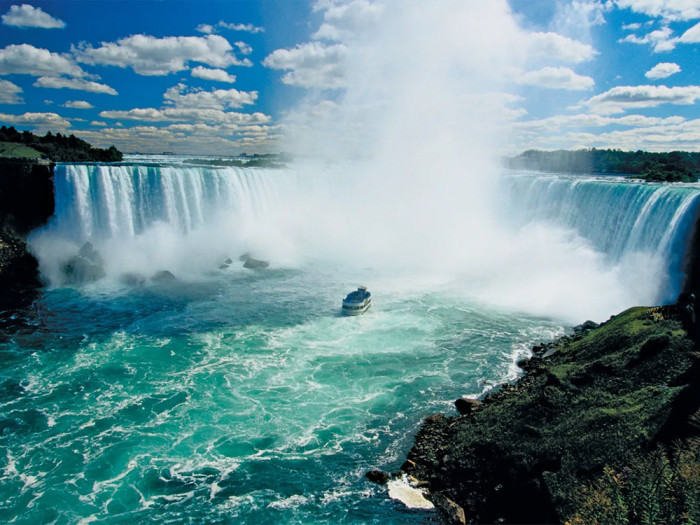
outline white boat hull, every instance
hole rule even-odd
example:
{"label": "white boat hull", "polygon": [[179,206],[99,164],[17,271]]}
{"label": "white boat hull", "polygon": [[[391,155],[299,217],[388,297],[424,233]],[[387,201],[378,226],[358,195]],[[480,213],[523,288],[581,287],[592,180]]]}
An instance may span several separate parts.
{"label": "white boat hull", "polygon": [[370,307],[372,302],[371,297],[370,299],[361,304],[353,303],[343,302],[342,309],[343,314],[349,316],[353,316],[360,315],[366,312]]}

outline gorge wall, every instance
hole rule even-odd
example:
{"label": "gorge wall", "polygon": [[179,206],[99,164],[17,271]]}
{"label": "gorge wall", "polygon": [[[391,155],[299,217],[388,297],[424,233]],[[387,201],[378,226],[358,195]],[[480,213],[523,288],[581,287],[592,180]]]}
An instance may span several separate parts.
{"label": "gorge wall", "polygon": [[38,264],[35,258],[27,251],[26,236],[29,232],[45,224],[54,212],[53,163],[27,160],[0,159],[0,291],[0,310],[9,309],[31,298],[32,294],[41,284],[39,279]]}

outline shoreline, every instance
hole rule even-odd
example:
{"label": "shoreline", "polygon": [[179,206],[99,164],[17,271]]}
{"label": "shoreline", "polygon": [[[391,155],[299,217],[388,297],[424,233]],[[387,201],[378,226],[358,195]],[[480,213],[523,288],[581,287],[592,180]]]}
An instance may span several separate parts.
{"label": "shoreline", "polygon": [[596,327],[584,323],[572,334],[532,348],[532,357],[518,362],[524,373],[514,382],[496,386],[477,400],[461,398],[455,402],[460,416],[432,415],[425,419],[400,470],[436,506],[443,518],[452,523],[558,523],[575,514],[580,488],[595,481],[606,466],[621,469],[649,450],[700,434],[687,421],[700,404],[697,345],[687,334],[696,330],[682,304],[662,307],[636,307],[625,311]]}

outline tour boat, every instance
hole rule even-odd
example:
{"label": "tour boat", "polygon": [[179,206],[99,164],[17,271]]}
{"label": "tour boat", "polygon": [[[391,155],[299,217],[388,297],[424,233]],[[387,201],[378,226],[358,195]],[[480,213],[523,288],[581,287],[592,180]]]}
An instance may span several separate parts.
{"label": "tour boat", "polygon": [[365,286],[361,286],[355,291],[349,293],[342,303],[342,310],[345,315],[360,315],[367,311],[371,305],[371,294]]}

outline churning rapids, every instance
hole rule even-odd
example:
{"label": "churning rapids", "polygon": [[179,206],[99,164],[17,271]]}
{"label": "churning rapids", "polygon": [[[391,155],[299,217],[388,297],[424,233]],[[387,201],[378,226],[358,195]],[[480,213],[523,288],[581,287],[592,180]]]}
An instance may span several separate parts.
{"label": "churning rapids", "polygon": [[[407,509],[363,478],[368,469],[398,470],[423,416],[452,410],[452,400],[463,394],[478,395],[491,385],[517,376],[516,362],[536,342],[550,339],[589,317],[599,321],[631,305],[671,301],[682,286],[683,254],[697,213],[699,188],[627,182],[617,178],[511,173],[500,178],[491,204],[497,221],[468,206],[437,200],[430,187],[392,188],[373,194],[359,173],[333,166],[273,170],[155,164],[58,165],[55,172],[56,213],[47,226],[31,235],[30,243],[48,283],[39,300],[25,312],[23,328],[7,330],[0,340],[3,367],[0,389],[0,519],[6,522],[195,522],[306,523],[335,522],[398,523],[425,522],[431,511]],[[66,285],[65,262],[89,240],[103,258],[106,277],[96,282]],[[370,286],[376,304],[359,319],[339,316],[340,299],[359,284]],[[265,270],[245,270],[237,258],[244,252],[271,262]],[[150,277],[165,269],[177,279],[155,283]]]}

